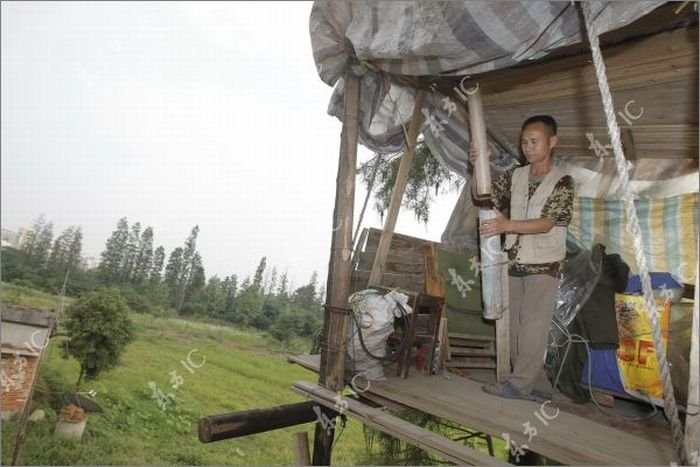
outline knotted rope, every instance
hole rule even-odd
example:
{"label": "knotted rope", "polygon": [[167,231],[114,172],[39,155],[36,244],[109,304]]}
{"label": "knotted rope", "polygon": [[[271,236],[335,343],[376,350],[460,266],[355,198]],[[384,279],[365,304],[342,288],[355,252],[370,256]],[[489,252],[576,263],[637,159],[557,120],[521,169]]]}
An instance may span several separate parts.
{"label": "knotted rope", "polygon": [[622,146],[619,127],[616,120],[612,98],[607,79],[605,65],[600,49],[597,29],[594,25],[590,2],[584,1],[580,3],[584,17],[598,83],[600,90],[608,128],[608,132],[612,146],[618,175],[620,179],[623,191],[622,195],[628,223],[628,230],[633,239],[636,261],[639,267],[639,271],[647,312],[652,325],[652,333],[655,351],[660,370],[664,394],[664,411],[671,424],[674,447],[680,464],[685,465],[687,460],[684,445],[683,430],[678,414],[669,367],[666,356],[657,315],[657,306],[653,295],[650,276],[643,249],[642,237],[636,210],[627,167]]}

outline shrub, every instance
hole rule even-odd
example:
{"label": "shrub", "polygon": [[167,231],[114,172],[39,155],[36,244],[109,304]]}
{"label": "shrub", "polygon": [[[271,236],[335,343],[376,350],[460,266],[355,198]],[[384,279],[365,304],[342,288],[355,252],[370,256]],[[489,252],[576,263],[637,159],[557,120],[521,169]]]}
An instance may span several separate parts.
{"label": "shrub", "polygon": [[67,318],[65,325],[69,337],[64,348],[67,354],[77,359],[80,364],[80,374],[76,386],[79,386],[84,375],[88,379],[95,379],[100,373],[116,366],[124,349],[134,339],[134,326],[128,315],[128,307],[117,289],[103,289],[84,296],[69,306],[66,312]]}

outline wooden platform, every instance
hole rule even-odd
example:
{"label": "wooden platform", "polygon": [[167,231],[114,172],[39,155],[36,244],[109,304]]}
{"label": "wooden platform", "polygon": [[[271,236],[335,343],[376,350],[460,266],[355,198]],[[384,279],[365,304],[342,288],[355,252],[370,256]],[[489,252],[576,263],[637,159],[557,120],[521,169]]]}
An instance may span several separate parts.
{"label": "wooden platform", "polygon": [[[675,460],[670,435],[670,429],[663,423],[651,421],[630,422],[600,413],[592,406],[553,402],[546,405],[529,401],[502,399],[482,392],[480,383],[456,375],[427,377],[411,373],[407,379],[396,378],[387,373],[387,381],[370,383],[369,393],[499,438],[504,438],[506,433],[519,447],[527,443],[530,450],[562,464],[573,465],[668,465]],[[319,355],[289,356],[290,361],[317,372],[319,367]],[[530,440],[524,433],[527,424],[532,427]]]}
{"label": "wooden platform", "polygon": [[[347,396],[343,401],[345,406],[343,413],[359,420],[364,424],[390,434],[422,448],[439,456],[444,459],[457,464],[482,465],[508,465],[488,455],[459,443],[440,436],[430,431],[412,424],[378,408],[368,406]],[[309,398],[333,410],[337,405],[335,393],[316,384],[305,382],[295,382],[292,389],[299,394]]]}

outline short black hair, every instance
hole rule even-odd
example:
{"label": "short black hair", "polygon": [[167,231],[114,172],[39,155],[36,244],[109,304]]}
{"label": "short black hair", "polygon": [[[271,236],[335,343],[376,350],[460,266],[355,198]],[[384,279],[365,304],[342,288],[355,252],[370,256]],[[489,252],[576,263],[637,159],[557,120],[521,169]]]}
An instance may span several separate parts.
{"label": "short black hair", "polygon": [[541,123],[545,125],[549,130],[551,136],[557,135],[557,125],[556,121],[552,116],[548,115],[536,115],[528,118],[523,123],[521,128],[521,132],[528,126],[535,123]]}

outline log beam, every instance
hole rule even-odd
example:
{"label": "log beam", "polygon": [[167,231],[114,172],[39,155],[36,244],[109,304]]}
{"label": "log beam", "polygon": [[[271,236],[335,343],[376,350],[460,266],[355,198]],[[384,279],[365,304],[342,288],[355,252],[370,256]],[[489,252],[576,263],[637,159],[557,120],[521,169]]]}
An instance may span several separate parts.
{"label": "log beam", "polygon": [[318,405],[311,401],[284,405],[263,409],[259,409],[209,416],[199,419],[198,434],[200,442],[207,443],[250,435],[301,424],[316,421],[317,417],[314,407]]}

